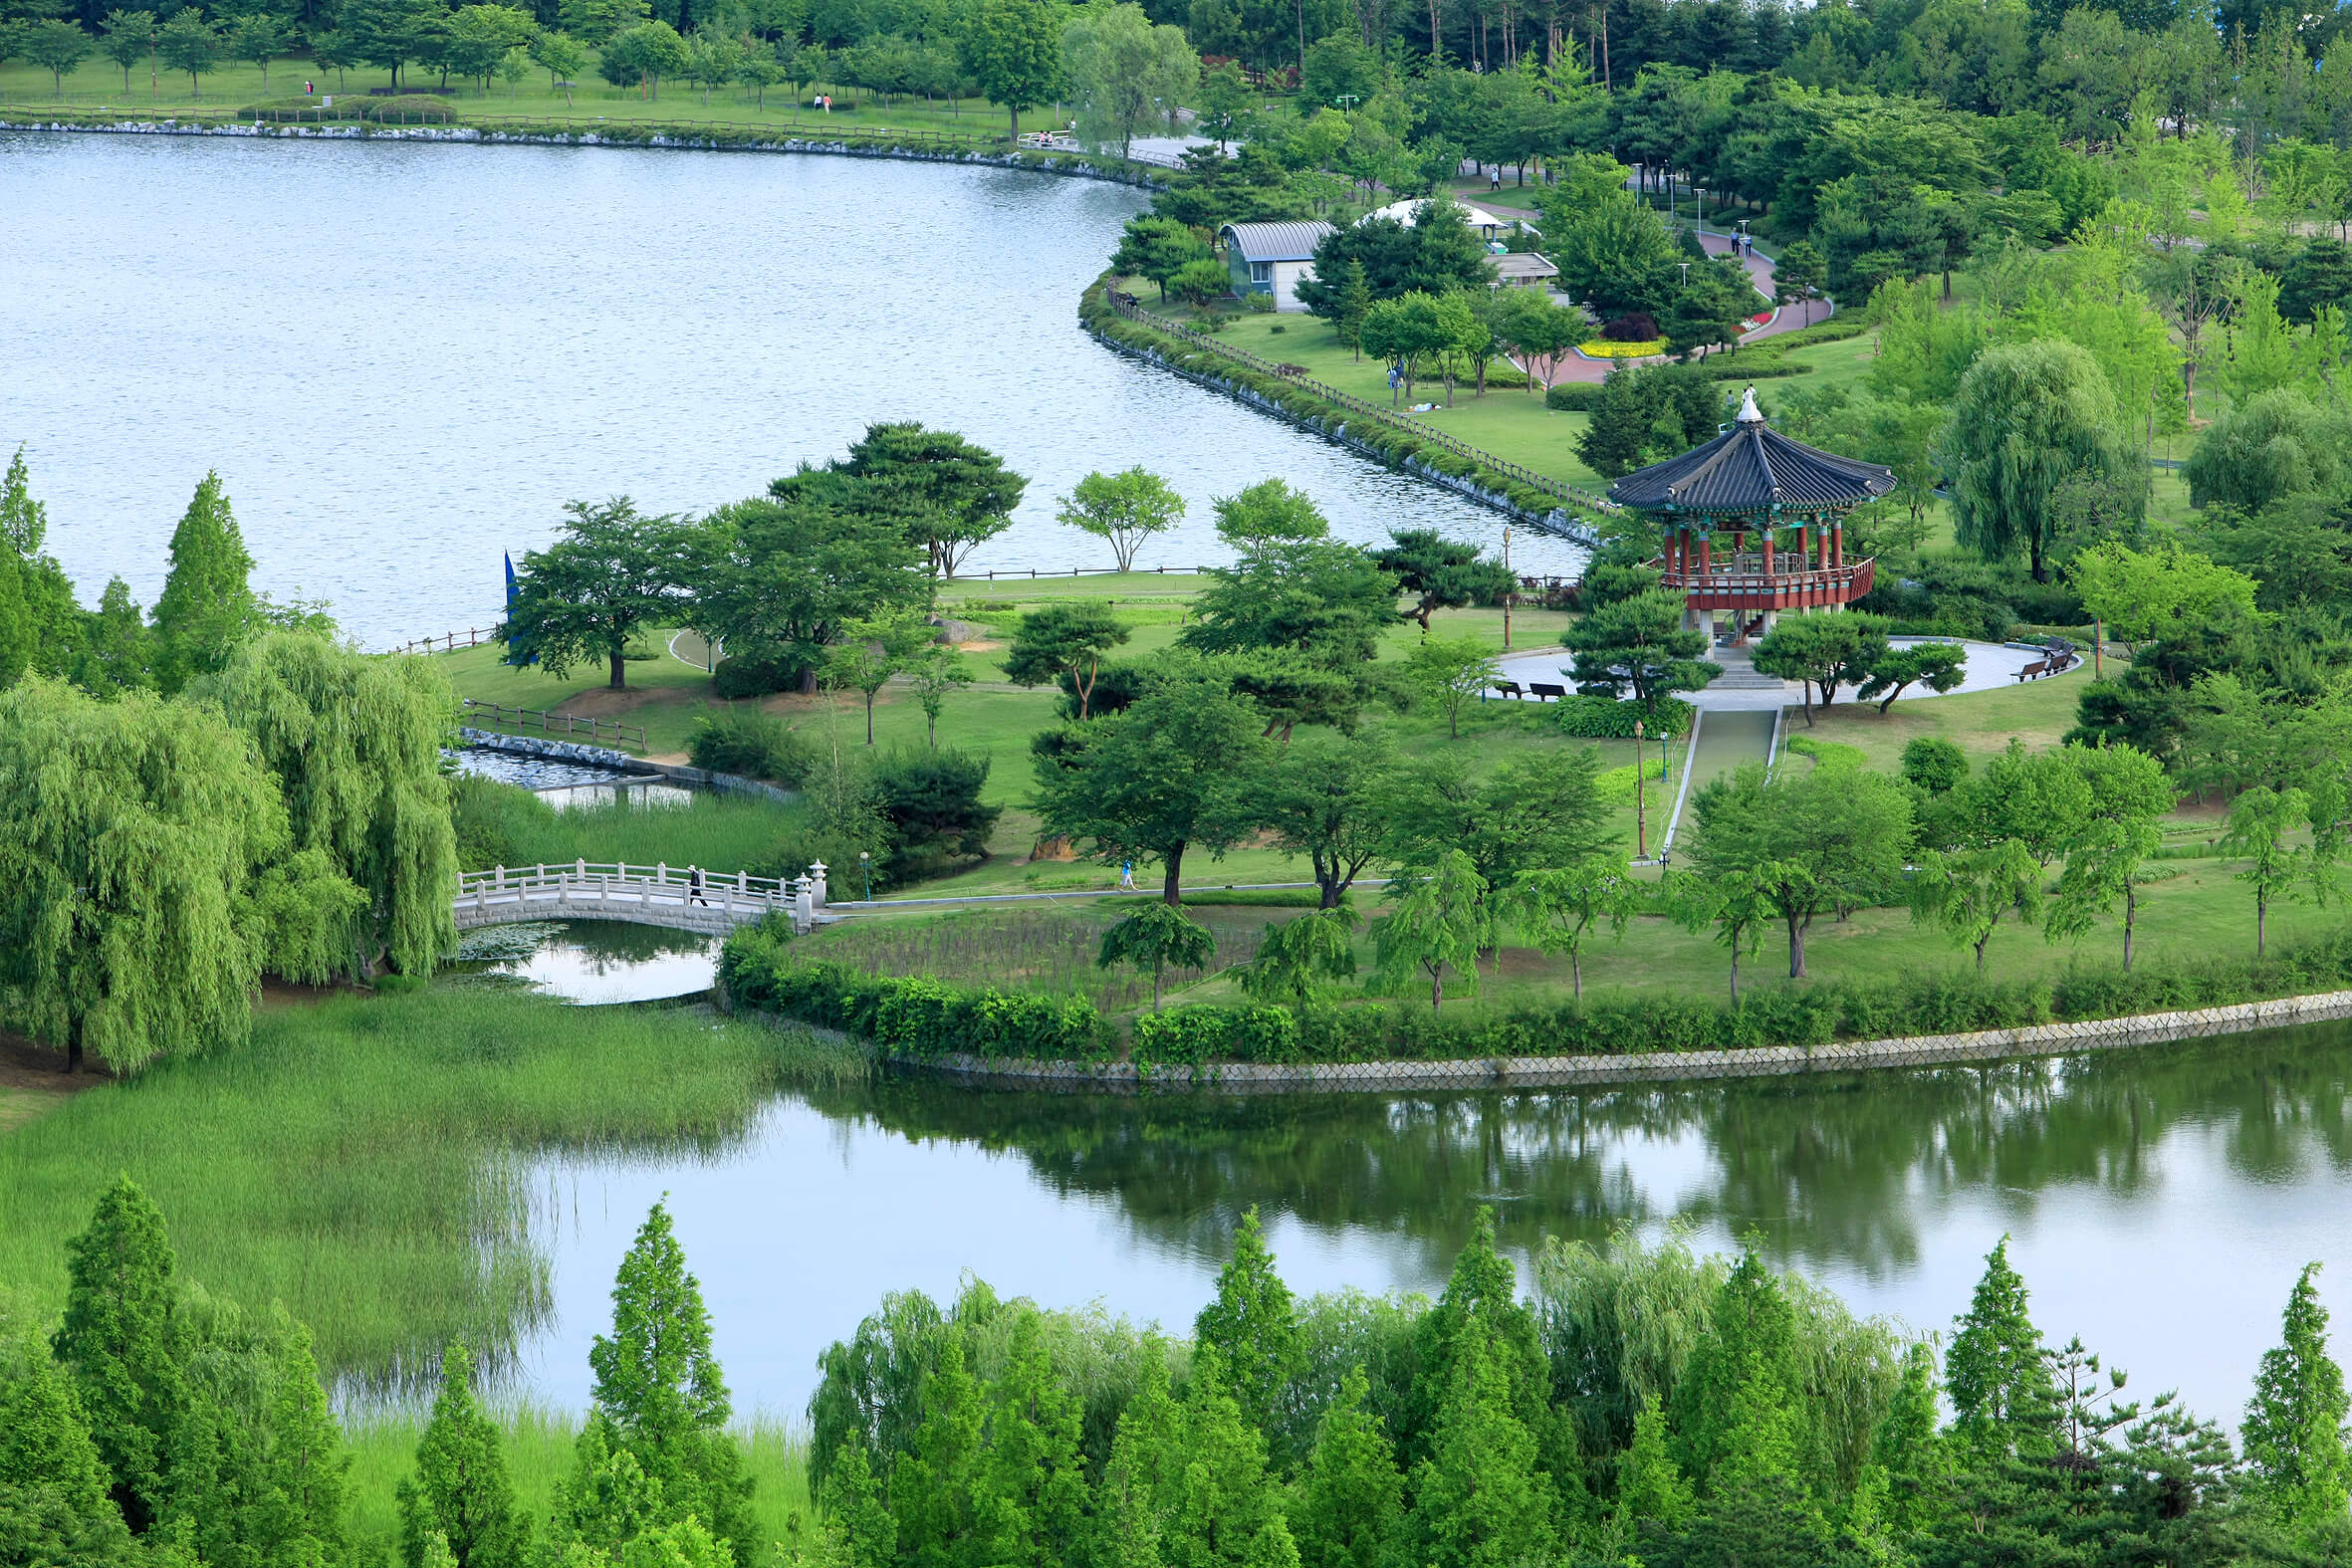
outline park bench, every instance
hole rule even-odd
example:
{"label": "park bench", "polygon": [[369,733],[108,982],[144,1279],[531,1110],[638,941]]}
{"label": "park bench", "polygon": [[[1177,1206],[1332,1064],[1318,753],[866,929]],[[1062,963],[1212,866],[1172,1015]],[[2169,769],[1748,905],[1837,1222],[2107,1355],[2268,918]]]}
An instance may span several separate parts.
{"label": "park bench", "polygon": [[2020,683],[2050,673],[2048,659],[2030,663],[2017,672],[2015,679]]}
{"label": "park bench", "polygon": [[1524,695],[1521,685],[1514,681],[1498,681],[1492,684],[1492,690],[1511,699],[1521,699]]}
{"label": "park bench", "polygon": [[1566,692],[1564,687],[1556,684],[1529,683],[1527,690],[1539,701],[1556,698],[1564,700]]}

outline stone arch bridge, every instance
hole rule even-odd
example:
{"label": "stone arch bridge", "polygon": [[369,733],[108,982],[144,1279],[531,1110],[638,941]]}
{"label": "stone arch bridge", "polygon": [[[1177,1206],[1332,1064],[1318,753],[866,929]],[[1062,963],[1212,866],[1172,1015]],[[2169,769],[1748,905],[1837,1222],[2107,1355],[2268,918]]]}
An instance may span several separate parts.
{"label": "stone arch bridge", "polygon": [[825,868],[819,862],[807,877],[777,878],[706,874],[697,889],[691,868],[580,861],[566,864],[505,867],[460,876],[452,911],[459,930],[532,921],[575,919],[611,920],[722,934],[781,910],[805,933],[825,916]]}

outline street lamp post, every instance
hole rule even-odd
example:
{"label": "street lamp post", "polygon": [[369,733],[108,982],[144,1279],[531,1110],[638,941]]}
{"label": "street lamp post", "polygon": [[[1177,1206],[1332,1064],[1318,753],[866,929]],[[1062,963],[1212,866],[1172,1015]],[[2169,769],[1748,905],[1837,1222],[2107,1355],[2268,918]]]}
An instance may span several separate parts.
{"label": "street lamp post", "polygon": [[1636,743],[1637,844],[1637,859],[1646,858],[1646,814],[1643,785],[1642,745],[1644,730],[1642,721],[1637,718],[1634,724],[1634,737]]}
{"label": "street lamp post", "polygon": [[861,850],[859,855],[864,887],[864,902],[871,903],[871,879],[870,852]]}
{"label": "street lamp post", "polygon": [[[1514,586],[1507,586],[1504,601],[1504,649],[1507,653],[1511,648],[1512,626],[1511,616],[1513,600],[1515,596]],[[1508,575],[1510,569],[1510,550],[1512,531],[1507,525],[1503,532],[1503,562]]]}

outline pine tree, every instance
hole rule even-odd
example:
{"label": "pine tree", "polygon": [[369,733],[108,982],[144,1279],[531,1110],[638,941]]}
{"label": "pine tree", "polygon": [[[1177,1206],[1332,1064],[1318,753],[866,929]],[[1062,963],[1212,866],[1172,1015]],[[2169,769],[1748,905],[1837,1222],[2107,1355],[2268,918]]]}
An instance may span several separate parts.
{"label": "pine tree", "polygon": [[1366,273],[1361,258],[1350,257],[1341,278],[1333,321],[1340,339],[1349,345],[1357,358],[1361,357],[1360,339],[1362,324],[1373,303]]}
{"label": "pine tree", "polygon": [[898,1519],[900,1560],[912,1568],[959,1568],[968,1560],[976,1529],[974,1510],[975,1477],[982,1456],[982,1413],[979,1392],[967,1368],[960,1338],[949,1338],[937,1366],[924,1381],[921,1394],[922,1422],[914,1433],[912,1448],[893,1466],[890,1500]]}
{"label": "pine tree", "polygon": [[98,697],[109,698],[129,691],[155,688],[152,641],[139,606],[130,597],[127,585],[119,575],[110,578],[98,609],[89,614],[72,671],[73,682]]}
{"label": "pine tree", "polygon": [[1960,1318],[1946,1361],[1947,1394],[1955,1413],[1954,1434],[1981,1455],[2026,1453],[2045,1441],[2056,1399],[2046,1365],[2043,1341],[2028,1314],[2028,1296],[2022,1279],[2008,1264],[2005,1233],[1991,1253],[1968,1312]]}
{"label": "pine tree", "polygon": [[1227,1385],[1220,1353],[1213,1343],[1198,1344],[1184,1408],[1181,1443],[1168,1464],[1168,1502],[1162,1548],[1168,1568],[1244,1568],[1270,1520],[1279,1517],[1278,1492],[1267,1470],[1267,1450],[1263,1435],[1247,1421]]}
{"label": "pine tree", "polygon": [[661,1487],[663,1506],[672,1521],[692,1513],[747,1564],[755,1544],[741,1452],[726,1430],[732,1405],[712,1348],[710,1323],[697,1280],[689,1273],[664,1204],[656,1203],[620,1265],[612,1293],[612,1337],[596,1336],[590,1350],[593,1408],[611,1420],[618,1441]]}
{"label": "pine tree", "polygon": [[253,565],[216,471],[203,479],[170,542],[170,564],[166,583],[153,609],[160,683],[165,692],[177,692],[191,677],[221,668],[231,650],[260,625],[259,603],[247,580]]}
{"label": "pine tree", "polygon": [[1369,1381],[1360,1365],[1345,1372],[1337,1395],[1325,1412],[1298,1487],[1291,1524],[1303,1568],[1382,1568],[1395,1548],[1403,1509],[1403,1479],[1381,1420],[1365,1408]]}
{"label": "pine tree", "polygon": [[1173,1495],[1175,1472],[1181,1470],[1182,1412],[1170,1395],[1165,1347],[1156,1336],[1147,1335],[1140,1347],[1141,1374],[1137,1388],[1120,1415],[1096,1499],[1091,1561],[1099,1568],[1159,1568],[1166,1513]]}
{"label": "pine tree", "polygon": [[517,1508],[499,1429],[483,1410],[471,1386],[472,1359],[462,1344],[451,1344],[443,1355],[440,1389],[417,1450],[416,1474],[400,1482],[396,1494],[403,1559],[408,1568],[426,1568],[430,1537],[440,1536],[456,1568],[521,1568],[527,1559],[528,1520]]}
{"label": "pine tree", "polygon": [[127,1175],[119,1175],[100,1201],[89,1229],[67,1243],[69,1289],[64,1318],[51,1347],[73,1383],[93,1441],[112,1477],[115,1500],[133,1533],[144,1532],[160,1517],[167,1499],[164,1479],[169,1440],[185,1397],[180,1361],[182,1335],[174,1316],[176,1262],[160,1212]]}
{"label": "pine tree", "polygon": [[988,1390],[987,1450],[979,1468],[976,1529],[981,1559],[995,1568],[1054,1568],[1074,1558],[1081,1543],[1087,1494],[1077,1402],[1058,1383],[1034,1312],[1017,1317],[1003,1368]]}
{"label": "pine tree", "polygon": [[575,1443],[573,1473],[557,1482],[555,1503],[549,1525],[549,1555],[559,1564],[584,1553],[598,1564],[616,1557],[622,1546],[659,1522],[663,1514],[659,1484],[648,1477],[631,1454],[615,1445],[612,1424],[599,1413],[591,1413]]}
{"label": "pine tree", "polygon": [[1680,1530],[1689,1522],[1693,1509],[1693,1490],[1671,1453],[1666,1421],[1657,1395],[1647,1395],[1635,1420],[1632,1442],[1619,1456],[1615,1520],[1620,1540],[1632,1541],[1641,1522],[1651,1521],[1668,1530]]}
{"label": "pine tree", "polygon": [[1770,1479],[1801,1488],[1806,1480],[1799,1400],[1803,1384],[1796,1354],[1794,1313],[1782,1286],[1751,1244],[1717,1291],[1707,1335],[1695,1346],[1674,1397],[1681,1457],[1695,1485],[1703,1491],[1727,1491],[1749,1481]]}
{"label": "pine tree", "polygon": [[2328,1354],[2326,1340],[2328,1313],[2318,1299],[2313,1278],[2320,1265],[2314,1261],[2303,1268],[2283,1310],[2282,1342],[2263,1356],[2241,1429],[2251,1487],[2281,1524],[2300,1530],[2343,1519],[2352,1496],[2352,1456],[2347,1455],[2346,1415],[2352,1408],[2341,1370]]}
{"label": "pine tree", "polygon": [[287,1519],[288,1561],[334,1561],[341,1557],[347,1536],[347,1478],[352,1460],[320,1380],[309,1327],[298,1324],[287,1334],[276,1355],[269,1429],[268,1472],[272,1488],[283,1501]]}
{"label": "pine tree", "polygon": [[1427,1458],[1415,1468],[1415,1520],[1424,1560],[1434,1568],[1495,1568],[1550,1558],[1557,1542],[1555,1493],[1537,1469],[1535,1439],[1513,1412],[1512,1372],[1506,1348],[1474,1335],[1467,1338],[1450,1371],[1448,1393],[1440,1408]]}
{"label": "pine tree", "polygon": [[829,1541],[843,1568],[890,1568],[897,1557],[898,1523],[885,1500],[879,1478],[874,1475],[861,1443],[845,1439],[821,1490],[820,1500]]}
{"label": "pine tree", "polygon": [[1886,1527],[1900,1538],[1925,1529],[1940,1512],[1953,1467],[1949,1442],[1940,1429],[1934,1353],[1927,1343],[1914,1343],[1905,1354],[1903,1373],[1874,1434],[1869,1470],[1881,1478],[1884,1500],[1880,1513]]}
{"label": "pine tree", "polygon": [[1288,1416],[1287,1399],[1306,1369],[1293,1294],[1281,1278],[1263,1237],[1258,1209],[1254,1206],[1244,1213],[1236,1234],[1234,1253],[1218,1277],[1216,1294],[1195,1319],[1195,1339],[1217,1347],[1229,1390],[1246,1418],[1275,1446]]}

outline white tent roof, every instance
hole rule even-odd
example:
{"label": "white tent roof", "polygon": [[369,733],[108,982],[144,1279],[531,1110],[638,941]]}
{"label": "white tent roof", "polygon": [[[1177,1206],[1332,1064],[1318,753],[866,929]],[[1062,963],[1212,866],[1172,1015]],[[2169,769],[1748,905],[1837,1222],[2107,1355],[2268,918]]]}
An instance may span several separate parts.
{"label": "white tent roof", "polygon": [[[1505,217],[1457,198],[1454,203],[1467,224],[1473,228],[1508,228],[1516,226],[1520,220]],[[1380,218],[1395,220],[1409,227],[1414,224],[1418,210],[1427,198],[1411,198],[1392,203],[1365,215],[1364,221]]]}

